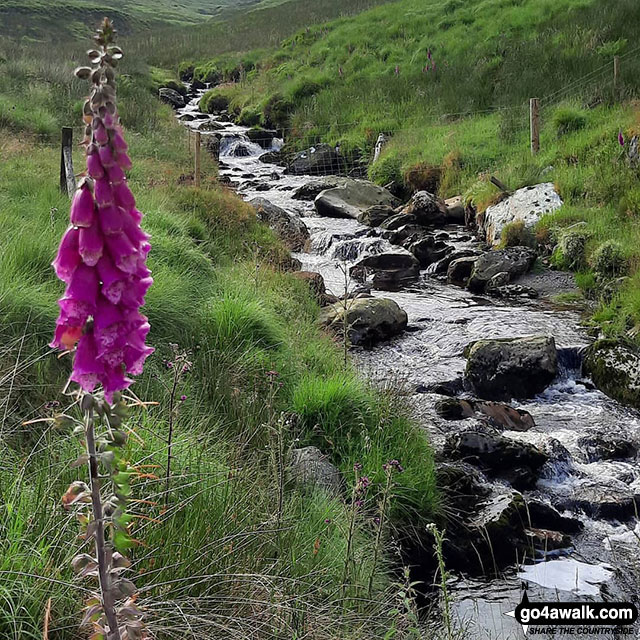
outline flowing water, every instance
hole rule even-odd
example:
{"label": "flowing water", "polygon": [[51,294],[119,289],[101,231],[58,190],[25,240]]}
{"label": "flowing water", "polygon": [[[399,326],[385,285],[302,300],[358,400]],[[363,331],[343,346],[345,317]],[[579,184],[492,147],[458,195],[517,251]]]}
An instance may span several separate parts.
{"label": "flowing water", "polygon": [[[640,494],[640,466],[637,458],[620,461],[595,460],[579,441],[588,434],[616,435],[638,445],[640,436],[640,415],[603,395],[580,376],[579,348],[590,343],[577,311],[555,307],[548,299],[508,302],[476,296],[423,272],[418,282],[398,292],[372,292],[395,300],[408,314],[410,331],[391,341],[367,350],[354,350],[354,356],[363,370],[375,380],[393,383],[406,390],[419,420],[428,427],[434,442],[445,436],[448,423],[437,417],[433,409],[436,396],[415,392],[429,383],[451,380],[462,374],[465,363],[462,352],[467,343],[480,338],[500,338],[543,334],[555,337],[563,370],[554,383],[536,398],[513,404],[531,413],[537,426],[527,433],[506,432],[507,436],[565,452],[545,465],[536,488],[526,494],[556,504],[570,498],[579,486],[597,484],[599,493]],[[589,519],[586,515],[573,513],[585,523],[585,530],[573,539],[574,548],[547,556],[543,562],[507,569],[499,578],[478,580],[458,575],[452,582],[454,605],[466,638],[523,638],[521,628],[507,613],[520,601],[524,581],[531,600],[637,599],[640,541],[635,520],[626,523]],[[245,200],[260,196],[304,219],[312,238],[310,253],[295,254],[305,270],[322,273],[329,293],[344,294],[344,276],[333,254],[369,229],[352,220],[317,217],[312,203],[293,199],[294,189],[311,182],[323,182],[322,178],[284,175],[281,167],[258,160],[267,150],[245,138],[246,128],[211,116],[183,123],[195,129],[212,120],[220,124],[220,175],[229,177]],[[474,240],[460,226],[443,229],[457,247],[474,247]],[[198,115],[197,97],[180,114]],[[279,149],[283,141],[273,140],[273,150]]]}

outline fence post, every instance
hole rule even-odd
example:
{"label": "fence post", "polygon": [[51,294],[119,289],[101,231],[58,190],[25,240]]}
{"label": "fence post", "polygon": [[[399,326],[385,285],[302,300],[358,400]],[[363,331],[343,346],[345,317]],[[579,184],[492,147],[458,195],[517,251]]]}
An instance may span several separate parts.
{"label": "fence post", "polygon": [[614,74],[613,79],[613,83],[614,89],[617,89],[619,80],[619,56],[615,55],[617,56],[614,56],[613,65],[613,72]]}
{"label": "fence post", "polygon": [[73,128],[69,127],[62,127],[61,153],[60,168],[60,190],[71,198],[76,189],[76,182],[73,168],[72,149]]}
{"label": "fence post", "polygon": [[195,131],[195,162],[194,183],[196,187],[200,187],[200,177],[201,169],[200,171],[201,159],[201,135],[199,131]]}
{"label": "fence post", "polygon": [[537,154],[540,148],[539,127],[539,98],[530,98],[530,138],[531,152],[533,155]]}

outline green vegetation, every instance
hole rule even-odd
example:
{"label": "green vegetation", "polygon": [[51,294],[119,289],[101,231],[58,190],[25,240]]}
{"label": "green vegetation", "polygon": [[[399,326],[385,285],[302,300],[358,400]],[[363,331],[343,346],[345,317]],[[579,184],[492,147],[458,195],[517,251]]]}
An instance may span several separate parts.
{"label": "green vegetation", "polygon": [[[431,520],[439,513],[431,454],[425,435],[408,419],[392,394],[370,389],[343,360],[339,347],[315,325],[319,309],[305,283],[285,271],[290,256],[266,226],[258,222],[251,207],[217,185],[213,163],[204,158],[202,189],[190,187],[192,166],[185,135],[170,111],[152,95],[156,86],[177,79],[140,63],[129,67],[119,81],[120,104],[135,164],[129,179],[153,242],[150,263],[155,280],[144,307],[153,328],[149,338],[156,350],[133,389],[144,402],[156,403],[138,412],[126,455],[150,475],[134,484],[135,497],[150,501],[136,505],[133,535],[145,544],[132,551],[137,580],[152,628],[157,638],[248,637],[260,624],[265,637],[382,638],[400,618],[388,552],[375,550],[374,518],[377,496],[385,479],[381,464],[396,457],[407,470],[396,476],[390,511],[394,528]],[[57,187],[59,126],[79,121],[80,87],[68,78],[66,65],[24,53],[0,65],[0,219],[4,235],[0,267],[0,637],[15,640],[41,638],[44,613],[51,597],[50,638],[76,639],[83,591],[71,576],[69,561],[77,548],[77,525],[73,513],[62,510],[60,499],[70,481],[85,474],[84,468],[67,470],[79,449],[67,427],[50,420],[67,402],[62,393],[69,370],[68,357],[58,358],[48,347],[62,289],[50,266],[57,242],[67,224],[69,202]],[[347,496],[354,481],[353,465],[360,462],[373,483],[352,532],[350,502],[289,483],[285,468],[290,449],[311,444],[318,446],[344,473]],[[188,352],[193,367],[182,379],[175,423],[171,489],[165,510],[163,474],[166,466],[171,344]],[[79,148],[75,153],[75,167],[82,165]]]}

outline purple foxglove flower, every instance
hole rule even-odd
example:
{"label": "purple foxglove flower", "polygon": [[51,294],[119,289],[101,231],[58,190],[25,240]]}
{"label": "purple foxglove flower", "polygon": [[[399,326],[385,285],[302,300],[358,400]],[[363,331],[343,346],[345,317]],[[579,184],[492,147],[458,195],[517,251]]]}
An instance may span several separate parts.
{"label": "purple foxglove flower", "polygon": [[87,155],[87,171],[90,176],[94,179],[99,179],[103,178],[105,174],[104,169],[101,162],[99,153],[96,148],[96,150],[92,152]]}
{"label": "purple foxglove flower", "polygon": [[116,130],[113,138],[112,143],[114,150],[118,153],[126,153],[128,149],[128,146],[122,135],[121,130]]}
{"label": "purple foxglove flower", "polygon": [[111,257],[116,267],[127,274],[133,274],[137,269],[138,255],[136,249],[126,234],[122,232],[110,236],[106,236],[105,240]]}
{"label": "purple foxglove flower", "polygon": [[56,258],[52,264],[58,278],[68,284],[76,268],[81,263],[81,257],[79,253],[79,229],[70,226],[65,233],[61,241]]}
{"label": "purple foxglove flower", "polygon": [[70,379],[78,383],[86,392],[92,392],[99,382],[104,372],[104,366],[98,361],[96,349],[92,333],[89,333],[82,336],[79,340],[75,355],[73,371]]}
{"label": "purple foxglove flower", "polygon": [[93,134],[93,139],[98,145],[102,146],[106,146],[109,141],[109,136],[107,130],[101,122],[95,127]]}
{"label": "purple foxglove flower", "polygon": [[104,245],[103,237],[96,223],[90,227],[84,227],[80,229],[79,240],[79,252],[82,259],[85,264],[91,267],[95,266],[103,255]]}
{"label": "purple foxglove flower", "polygon": [[126,171],[130,170],[132,167],[132,163],[130,158],[126,152],[121,152],[123,153],[118,153],[115,160],[122,169]]}
{"label": "purple foxglove flower", "polygon": [[[132,168],[114,100],[105,104],[87,102],[84,107],[90,111],[92,124],[86,136],[86,163],[88,178],[81,183],[72,205],[70,215],[72,226],[65,232],[53,265],[59,278],[67,283],[64,295],[59,301],[60,312],[51,346],[59,349],[76,350],[71,378],[89,393],[102,384],[106,401],[111,402],[115,391],[126,389],[133,382],[126,374],[139,375],[146,359],[154,350],[145,344],[150,327],[146,317],[139,312],[153,280],[145,258],[150,249],[149,237],[140,227],[143,215],[135,206],[135,199],[126,181],[125,171]],[[106,75],[91,73],[90,78],[95,90],[101,90]]]}
{"label": "purple foxglove flower", "polygon": [[113,186],[119,185],[125,181],[125,175],[123,169],[117,164],[109,168],[108,172],[108,176],[110,181]]}
{"label": "purple foxglove flower", "polygon": [[114,195],[109,181],[106,177],[95,181],[94,189],[95,199],[98,207],[105,207],[111,205],[114,201]]}
{"label": "purple foxglove flower", "polygon": [[128,211],[135,207],[135,199],[126,182],[123,182],[118,184],[114,184],[113,189],[115,199],[119,206]]}
{"label": "purple foxglove flower", "polygon": [[85,180],[76,191],[73,198],[70,214],[70,220],[73,225],[79,227],[88,227],[93,224],[95,216],[95,206],[92,192],[88,184]]}
{"label": "purple foxglove flower", "polygon": [[115,205],[111,205],[100,209],[99,216],[100,227],[104,235],[113,235],[121,232],[124,228],[123,213],[121,209]]}
{"label": "purple foxglove flower", "polygon": [[111,147],[107,145],[99,148],[99,156],[103,167],[107,169],[115,165],[116,161],[113,151]]}

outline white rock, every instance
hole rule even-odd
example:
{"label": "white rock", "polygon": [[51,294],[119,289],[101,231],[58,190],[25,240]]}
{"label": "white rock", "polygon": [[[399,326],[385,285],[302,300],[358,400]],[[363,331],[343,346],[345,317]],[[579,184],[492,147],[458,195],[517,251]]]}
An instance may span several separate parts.
{"label": "white rock", "polygon": [[544,214],[552,212],[560,208],[563,202],[554,187],[553,183],[548,182],[520,189],[498,204],[488,207],[485,213],[483,225],[487,243],[491,245],[499,244],[503,228],[507,224],[519,221],[523,221],[526,227],[533,227]]}

